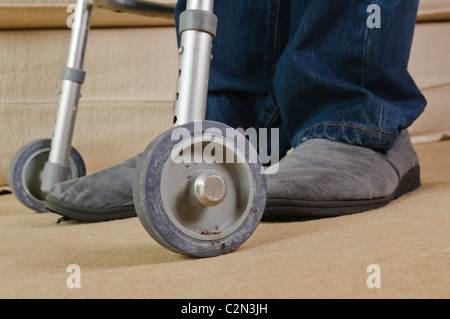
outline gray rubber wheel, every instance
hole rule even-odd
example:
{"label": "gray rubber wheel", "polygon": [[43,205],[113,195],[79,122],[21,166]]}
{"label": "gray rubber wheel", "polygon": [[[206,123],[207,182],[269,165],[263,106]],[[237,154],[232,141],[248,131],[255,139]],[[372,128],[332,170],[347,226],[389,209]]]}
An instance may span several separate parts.
{"label": "gray rubber wheel", "polygon": [[261,220],[264,211],[266,199],[266,182],[261,163],[256,151],[244,136],[224,124],[210,121],[201,121],[186,124],[170,130],[156,138],[147,148],[141,156],[136,168],[133,184],[133,192],[134,202],[138,217],[146,230],[161,245],[173,251],[190,256],[199,257],[211,257],[229,253],[243,244],[252,234]]}
{"label": "gray rubber wheel", "polygon": [[[29,208],[37,212],[44,213],[49,211],[45,206],[45,201],[46,193],[42,192],[40,188],[42,179],[42,173],[50,152],[51,143],[51,139],[39,139],[31,142],[22,147],[14,156],[9,166],[8,177],[9,184],[13,193],[19,200],[22,203]],[[77,150],[72,148],[69,160],[70,174],[70,179],[80,177],[86,174],[85,164]]]}

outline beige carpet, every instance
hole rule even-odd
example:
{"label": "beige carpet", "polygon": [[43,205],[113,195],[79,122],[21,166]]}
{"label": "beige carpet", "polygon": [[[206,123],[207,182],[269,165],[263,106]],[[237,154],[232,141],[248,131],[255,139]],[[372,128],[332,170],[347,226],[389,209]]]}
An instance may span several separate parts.
{"label": "beige carpet", "polygon": [[[54,214],[37,214],[25,208],[11,195],[0,195],[0,298],[450,298],[450,142],[439,143],[416,145],[422,164],[422,187],[381,209],[365,213],[320,220],[282,223],[262,223],[251,238],[241,247],[231,254],[209,259],[191,259],[171,252],[159,246],[145,231],[137,218],[93,224],[73,222],[55,223],[59,217]],[[80,265],[80,288],[68,289],[67,278],[73,274],[66,271],[70,264]],[[380,288],[368,288],[367,279],[372,273],[367,272],[367,267],[373,264],[379,265]]]}

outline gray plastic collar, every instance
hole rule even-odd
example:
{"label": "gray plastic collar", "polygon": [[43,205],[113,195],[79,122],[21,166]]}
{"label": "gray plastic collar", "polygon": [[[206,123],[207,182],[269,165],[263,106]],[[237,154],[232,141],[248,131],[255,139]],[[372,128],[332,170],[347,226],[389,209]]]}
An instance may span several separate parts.
{"label": "gray plastic collar", "polygon": [[195,30],[202,31],[206,32],[210,34],[214,37],[216,36],[217,26],[218,20],[215,14],[211,12],[203,10],[187,10],[180,14],[179,32],[180,34],[185,31],[190,30]]}
{"label": "gray plastic collar", "polygon": [[80,69],[68,67],[64,67],[62,73],[62,80],[70,80],[77,83],[83,84],[85,79],[86,73],[86,72]]}

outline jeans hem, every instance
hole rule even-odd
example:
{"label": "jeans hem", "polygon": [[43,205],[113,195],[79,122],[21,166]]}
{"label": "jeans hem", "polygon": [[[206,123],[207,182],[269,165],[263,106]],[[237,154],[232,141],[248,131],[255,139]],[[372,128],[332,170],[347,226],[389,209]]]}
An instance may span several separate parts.
{"label": "jeans hem", "polygon": [[324,122],[312,125],[295,136],[293,145],[297,146],[308,139],[317,138],[324,138],[344,142],[369,148],[380,151],[389,150],[394,143],[398,133],[394,133],[382,132],[356,125],[339,123]]}

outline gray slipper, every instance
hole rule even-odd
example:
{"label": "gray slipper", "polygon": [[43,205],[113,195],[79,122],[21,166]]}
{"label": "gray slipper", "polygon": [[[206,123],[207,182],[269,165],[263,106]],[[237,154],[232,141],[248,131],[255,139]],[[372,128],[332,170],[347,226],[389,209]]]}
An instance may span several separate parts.
{"label": "gray slipper", "polygon": [[365,211],[381,207],[404,194],[420,187],[420,170],[418,157],[412,146],[407,130],[403,130],[397,138],[391,150],[381,153],[370,149],[341,142],[324,139],[311,139],[302,143],[280,161],[278,172],[272,175],[267,175],[267,191],[268,195],[264,217],[266,219],[282,217],[304,217],[308,218],[323,217],[329,217]]}
{"label": "gray slipper", "polygon": [[132,187],[134,172],[140,153],[124,162],[101,171],[79,178],[57,184],[51,189],[46,198],[46,207],[51,211],[71,219],[86,221],[103,221],[133,217],[137,216],[133,202]]}

